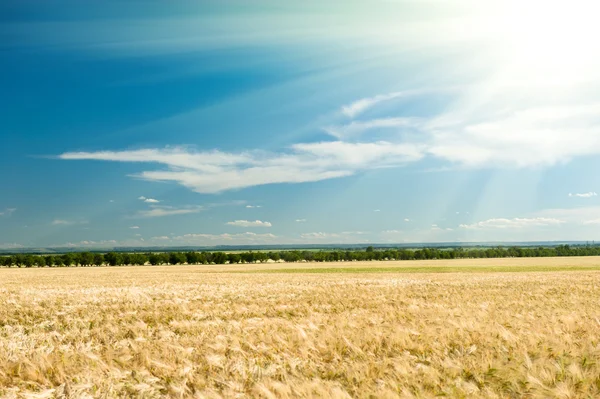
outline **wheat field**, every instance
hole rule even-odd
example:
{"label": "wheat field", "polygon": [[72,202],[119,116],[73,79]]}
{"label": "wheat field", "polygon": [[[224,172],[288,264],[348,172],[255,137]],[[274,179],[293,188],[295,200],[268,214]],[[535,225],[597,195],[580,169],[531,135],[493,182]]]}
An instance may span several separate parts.
{"label": "wheat field", "polygon": [[[259,265],[30,269],[0,269],[0,398],[185,398],[252,397],[273,398],[360,397],[394,398],[469,397],[495,398],[600,397],[600,274],[599,258],[559,258],[555,259],[511,259],[368,263],[343,264]],[[448,273],[427,273],[428,267],[451,268]],[[496,272],[476,272],[491,264]]]}

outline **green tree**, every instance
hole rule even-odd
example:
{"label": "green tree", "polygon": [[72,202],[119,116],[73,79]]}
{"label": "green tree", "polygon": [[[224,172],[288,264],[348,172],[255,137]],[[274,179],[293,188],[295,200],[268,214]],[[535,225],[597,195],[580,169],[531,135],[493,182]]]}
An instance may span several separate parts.
{"label": "green tree", "polygon": [[169,255],[169,263],[173,265],[186,263],[185,262],[187,261],[186,255],[180,252],[171,252]]}
{"label": "green tree", "polygon": [[82,252],[77,255],[77,263],[78,263],[82,266],[88,266],[92,265],[94,260],[94,256],[92,253],[88,252]]}
{"label": "green tree", "polygon": [[100,266],[104,264],[104,256],[101,254],[94,254],[93,259],[93,264],[97,266]]}
{"label": "green tree", "polygon": [[74,264],[74,259],[73,254],[69,253],[66,253],[61,256],[63,264],[68,267],[69,267]]}
{"label": "green tree", "polygon": [[108,252],[104,257],[105,261],[111,266],[115,266],[122,265],[122,259],[121,254],[120,254],[113,252]]}
{"label": "green tree", "polygon": [[38,267],[42,267],[46,266],[46,262],[44,257],[42,256],[35,256],[34,259],[34,265]]}
{"label": "green tree", "polygon": [[23,265],[28,268],[32,267],[34,265],[35,259],[32,255],[25,255],[23,262]]}
{"label": "green tree", "polygon": [[148,258],[151,265],[160,265],[161,263],[161,256],[160,258],[159,254],[153,253],[151,254],[150,254]]}

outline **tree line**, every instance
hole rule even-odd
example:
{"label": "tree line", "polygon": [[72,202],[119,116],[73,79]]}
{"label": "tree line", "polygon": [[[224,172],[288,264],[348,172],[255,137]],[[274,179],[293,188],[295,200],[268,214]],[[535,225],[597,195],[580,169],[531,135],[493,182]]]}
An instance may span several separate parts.
{"label": "tree line", "polygon": [[478,248],[458,248],[448,249],[426,248],[413,250],[409,249],[376,249],[369,247],[364,250],[294,251],[249,252],[236,253],[214,252],[198,252],[140,253],[126,253],[110,252],[105,254],[86,252],[51,255],[20,254],[0,257],[0,266],[9,267],[49,267],[146,265],[218,264],[261,263],[270,261],[299,262],[303,261],[310,262],[409,260],[456,259],[479,258],[536,257],[583,256],[600,256],[600,246],[577,246],[562,245],[554,247],[514,247]]}

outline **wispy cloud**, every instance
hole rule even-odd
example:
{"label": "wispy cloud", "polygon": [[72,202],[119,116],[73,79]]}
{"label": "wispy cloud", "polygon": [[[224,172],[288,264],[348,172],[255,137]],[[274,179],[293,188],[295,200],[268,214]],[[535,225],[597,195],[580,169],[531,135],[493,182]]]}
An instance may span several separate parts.
{"label": "wispy cloud", "polygon": [[139,229],[139,226],[131,226],[128,228],[133,229]]}
{"label": "wispy cloud", "polygon": [[353,121],[349,124],[337,126],[330,126],[323,128],[327,133],[339,139],[347,139],[359,136],[363,133],[375,129],[382,129],[410,127],[418,128],[422,128],[423,120],[420,118],[413,118],[395,117],[393,118],[385,118],[362,121]]}
{"label": "wispy cloud", "polygon": [[[422,88],[379,94],[370,97],[366,97],[356,100],[349,104],[342,106],[341,111],[343,114],[350,118],[354,118],[371,108],[372,108],[381,103],[400,98],[411,98],[413,97],[436,93],[449,93],[462,89],[458,86],[444,86],[446,87]],[[379,119],[365,123],[375,123],[374,127],[382,127],[377,125],[377,121],[384,125],[391,123],[398,123],[402,124],[411,122],[417,122],[419,119],[411,118],[391,118],[387,119]]]}
{"label": "wispy cloud", "polygon": [[246,205],[246,208],[252,209],[253,208],[262,208],[262,206],[260,205]]}
{"label": "wispy cloud", "polygon": [[306,219],[296,219],[295,222],[301,223],[306,222]]}
{"label": "wispy cloud", "polygon": [[374,95],[376,96],[362,98],[351,103],[347,105],[342,106],[341,112],[350,118],[354,118],[368,109],[371,108],[380,103],[402,97],[413,95],[420,91],[400,91],[396,92]]}
{"label": "wispy cloud", "polygon": [[157,217],[161,217],[177,215],[197,213],[205,210],[205,207],[201,206],[176,207],[168,206],[157,206],[155,205],[150,208],[151,209],[138,211],[135,217],[148,218]]}
{"label": "wispy cloud", "polygon": [[17,209],[18,208],[6,208],[4,211],[0,212],[0,216],[9,216],[13,214]]}
{"label": "wispy cloud", "polygon": [[154,204],[159,203],[162,201],[152,198],[148,198],[144,196],[139,196],[138,199],[146,203],[150,203]]}
{"label": "wispy cloud", "polygon": [[51,223],[52,225],[59,226],[61,225],[64,226],[72,225],[85,224],[88,222],[84,220],[70,220],[58,219],[54,219]]}
{"label": "wispy cloud", "polygon": [[260,234],[249,232],[244,233],[228,234],[229,233],[219,234],[213,234],[201,233],[187,234],[173,237],[173,240],[181,243],[202,245],[205,244],[215,245],[220,243],[227,244],[232,244],[236,242],[242,243],[265,242],[272,242],[279,237],[270,233]]}
{"label": "wispy cloud", "polygon": [[473,230],[477,229],[519,229],[535,227],[557,226],[565,222],[559,219],[551,218],[538,217],[536,218],[512,218],[514,219],[498,218],[490,219],[471,224],[460,224],[460,228]]}
{"label": "wispy cloud", "polygon": [[404,222],[409,222],[412,220],[408,218],[406,218],[405,217]]}
{"label": "wispy cloud", "polygon": [[363,170],[400,165],[420,159],[423,155],[419,146],[411,144],[394,144],[386,142],[362,143],[349,143],[338,141],[300,144],[292,145],[290,152],[269,154],[261,152],[254,152],[234,154],[216,151],[208,152],[196,152],[183,148],[173,148],[91,153],[87,152],[65,153],[58,157],[65,160],[99,160],[125,162],[156,163],[168,166],[167,170],[145,171],[132,176],[148,180],[159,181],[174,181],[199,193],[215,193],[223,191],[273,183],[295,183],[310,182],[352,175]]}
{"label": "wispy cloud", "polygon": [[225,223],[228,225],[239,227],[272,227],[272,224],[269,222],[257,220],[253,221],[243,220],[236,220],[234,221]]}
{"label": "wispy cloud", "polygon": [[587,198],[596,197],[598,194],[595,192],[588,192],[586,193],[578,193],[572,194],[574,193],[569,193],[569,197],[574,197]]}

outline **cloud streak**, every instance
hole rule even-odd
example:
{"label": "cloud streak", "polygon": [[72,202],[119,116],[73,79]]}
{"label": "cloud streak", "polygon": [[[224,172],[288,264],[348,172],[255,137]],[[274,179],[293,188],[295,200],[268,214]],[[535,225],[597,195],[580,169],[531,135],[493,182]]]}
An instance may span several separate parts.
{"label": "cloud streak", "polygon": [[586,198],[596,197],[598,194],[595,192],[588,192],[586,193],[578,193],[572,194],[574,193],[569,193],[569,197],[573,197]]}
{"label": "cloud streak", "polygon": [[199,193],[213,193],[267,184],[312,182],[352,175],[364,170],[401,165],[421,159],[423,155],[420,146],[412,144],[395,144],[387,142],[359,143],[335,142],[306,143],[292,145],[289,152],[275,153],[266,153],[257,151],[244,153],[226,153],[218,151],[197,152],[181,147],[173,148],[107,152],[74,152],[61,154],[59,158],[65,160],[91,160],[138,163],[156,163],[164,165],[168,169],[144,171],[131,176],[152,181],[175,182]]}
{"label": "cloud streak", "polygon": [[520,229],[536,227],[558,226],[566,222],[554,218],[536,217],[538,218],[515,218],[511,219],[501,218],[495,218],[471,224],[462,224],[458,226],[461,228],[471,230],[494,229]]}
{"label": "cloud streak", "polygon": [[272,227],[272,224],[269,222],[257,220],[253,221],[243,220],[236,220],[234,221],[225,223],[227,224],[227,225],[239,227]]}
{"label": "cloud streak", "polygon": [[197,213],[206,209],[202,206],[177,207],[165,206],[156,206],[156,205],[149,208],[151,209],[138,211],[134,217],[145,218],[163,217],[168,216],[188,214]]}

